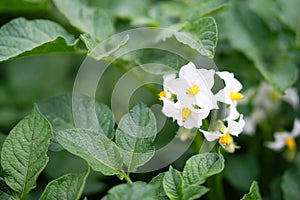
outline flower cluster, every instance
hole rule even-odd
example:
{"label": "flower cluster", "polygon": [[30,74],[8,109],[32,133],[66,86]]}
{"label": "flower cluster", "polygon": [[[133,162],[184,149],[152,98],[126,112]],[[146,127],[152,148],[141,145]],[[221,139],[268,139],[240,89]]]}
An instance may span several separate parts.
{"label": "flower cluster", "polygon": [[[176,120],[179,126],[183,126],[187,129],[198,128],[203,133],[205,138],[209,141],[219,140],[219,142],[224,149],[230,152],[234,152],[236,146],[231,135],[238,136],[242,131],[245,124],[242,115],[237,110],[237,102],[243,99],[243,96],[240,92],[242,85],[237,79],[235,79],[233,74],[228,72],[215,72],[215,70],[197,69],[193,63],[189,62],[188,64],[181,67],[178,76],[175,74],[169,74],[164,76],[164,90],[159,93],[159,99],[163,101],[163,107],[162,111],[166,116],[171,117]],[[218,124],[213,127],[213,131],[207,131],[200,129],[203,119],[207,118],[211,110],[215,109],[219,109],[218,102],[221,102],[227,105],[229,112],[223,119],[213,124]],[[211,91],[215,83],[215,74],[224,81],[225,87],[215,94]]]}

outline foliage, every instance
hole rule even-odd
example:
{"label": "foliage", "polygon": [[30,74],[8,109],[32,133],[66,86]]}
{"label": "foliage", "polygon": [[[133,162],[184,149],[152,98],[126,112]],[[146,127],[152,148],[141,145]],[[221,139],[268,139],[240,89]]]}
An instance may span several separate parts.
{"label": "foliage", "polygon": [[[142,0],[0,0],[0,153],[0,199],[100,199],[170,199],[174,200],[211,199],[298,199],[300,188],[300,157],[296,133],[289,142],[281,140],[283,148],[278,153],[267,149],[265,143],[279,137],[275,133],[285,133],[292,129],[292,123],[299,115],[299,89],[300,43],[299,0],[227,0],[178,0],[174,1]],[[244,86],[241,91],[245,98],[239,105],[240,116],[232,121],[224,118],[222,111],[233,105],[238,106],[234,100],[226,108],[226,102],[218,101],[219,111],[211,112],[208,118],[203,117],[203,126],[188,130],[169,120],[162,114],[158,99],[170,98],[174,104],[182,103],[178,94],[167,89],[166,75],[180,73],[173,78],[180,81],[181,66],[192,61],[198,68],[216,69],[216,65],[223,71],[231,71]],[[76,74],[80,69],[81,62],[93,65],[97,62],[110,65],[94,77],[100,82],[96,88],[82,93],[74,93]],[[155,38],[155,48],[137,49],[133,52],[126,51],[133,46],[133,41],[146,42],[147,36],[125,34],[113,35],[122,32],[142,27],[161,31]],[[238,137],[230,137],[229,124],[243,121],[243,117],[252,130],[250,135],[242,134]],[[202,135],[203,130],[221,135],[216,138],[223,149],[210,148],[214,143],[208,143],[206,136]],[[225,79],[213,73],[213,93],[220,91]],[[181,55],[172,55],[162,47],[176,44],[176,52],[191,52],[188,59]],[[131,77],[122,87],[136,87],[132,94],[125,89],[121,91],[114,88],[121,80]],[[192,110],[203,109],[195,103],[194,108],[176,108],[183,121],[183,109],[188,118]],[[156,163],[164,166],[158,171],[146,171]],[[78,90],[86,87],[93,77],[88,77]],[[164,146],[170,141],[174,142],[168,151],[164,151]],[[156,87],[159,82],[169,94],[160,94],[162,87]],[[271,89],[260,90],[267,83]],[[190,93],[197,93],[205,88],[201,87]],[[121,98],[131,95],[127,103]],[[172,30],[175,34],[165,34],[167,30]],[[181,158],[176,155],[184,148]],[[120,92],[114,100],[115,91]],[[294,95],[288,92],[293,87]]]}

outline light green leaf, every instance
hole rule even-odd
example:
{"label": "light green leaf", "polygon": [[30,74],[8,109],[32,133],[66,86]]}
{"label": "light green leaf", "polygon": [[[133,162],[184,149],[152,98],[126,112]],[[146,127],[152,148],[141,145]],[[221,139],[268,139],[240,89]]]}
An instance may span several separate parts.
{"label": "light green leaf", "polygon": [[157,63],[147,63],[149,64],[144,64],[139,66],[146,72],[150,74],[157,75],[163,75],[168,74],[177,73],[178,71],[171,67],[163,64]]}
{"label": "light green leaf", "polygon": [[189,159],[187,161],[185,166],[183,170],[183,178],[186,184],[201,184],[205,182],[206,178],[207,178],[213,175],[221,172],[224,168],[224,158],[221,154],[209,153],[204,153],[202,154],[198,154],[193,156]]}
{"label": "light green leaf", "polygon": [[[255,66],[266,80],[279,92],[282,93],[288,88],[297,80],[298,74],[297,68],[290,58],[284,55],[274,42],[274,36],[263,21],[254,13],[244,6],[233,6],[224,18],[225,31],[227,36],[232,46],[236,49],[242,52],[250,59],[254,62]],[[272,53],[276,53],[271,60],[270,58]]]}
{"label": "light green leaf", "polygon": [[[91,129],[97,131],[95,132],[104,133],[110,140],[114,135],[114,128],[115,122],[114,117],[109,107],[104,104],[100,103],[85,95],[81,95],[77,94],[72,96],[72,94],[64,94],[55,97],[45,102],[42,102],[38,104],[41,111],[51,123],[55,131],[58,131],[66,129],[79,128]],[[76,128],[74,121],[74,116],[76,117]],[[97,116],[94,116],[93,113],[96,113]],[[72,104],[76,105],[72,108]]]}
{"label": "light green leaf", "polygon": [[296,32],[300,25],[299,21],[300,17],[300,15],[297,9],[294,8],[300,8],[300,1],[298,0],[278,0],[277,3],[278,4],[276,8],[278,9],[276,13],[280,20],[290,28]]}
{"label": "light green leaf", "polygon": [[206,17],[204,18],[200,18],[199,20],[191,22],[192,23],[186,23],[182,29],[179,31],[184,32],[188,36],[194,39],[196,42],[190,42],[190,40],[186,40],[186,37],[182,37],[180,34],[176,34],[175,36],[179,42],[189,45],[189,46],[197,51],[201,54],[210,58],[214,58],[214,51],[217,44],[218,36],[217,30],[217,26],[215,21],[214,18],[210,17]]}
{"label": "light green leaf", "polygon": [[98,44],[95,40],[89,33],[84,33],[86,34],[82,34],[80,35],[80,39],[84,42],[86,46],[89,51],[89,52],[96,48],[99,43]]}
{"label": "light green leaf", "polygon": [[140,199],[147,200],[153,200],[155,196],[155,188],[153,185],[144,183],[145,182],[133,182],[135,183],[128,184],[124,184],[118,185],[109,190],[108,193],[102,200],[142,200]]}
{"label": "light green leaf", "polygon": [[242,200],[262,200],[262,198],[259,191],[258,183],[255,181],[253,181],[251,185],[249,193],[247,193],[247,194],[243,196]]}
{"label": "light green leaf", "polygon": [[182,176],[180,172],[170,166],[168,173],[167,171],[163,179],[163,187],[166,194],[171,200],[183,200],[183,194],[184,184]]}
{"label": "light green leaf", "polygon": [[101,7],[91,6],[87,5],[87,2],[83,0],[53,0],[56,6],[64,15],[74,27],[83,32],[91,34],[91,36],[99,40],[104,40],[109,36],[113,34],[114,30],[113,24],[108,15],[103,11]]}
{"label": "light green leaf", "polygon": [[76,42],[72,35],[68,34],[61,26],[51,21],[47,20],[37,19],[39,20],[27,20],[23,18],[17,18],[4,25],[0,28],[0,61],[4,61],[10,59],[23,56],[40,54],[45,53],[63,52],[66,53],[79,53],[75,46],[76,46]]}
{"label": "light green leaf", "polygon": [[76,200],[80,198],[87,178],[89,174],[89,171],[78,174],[68,174],[50,182],[46,187],[43,193],[40,198],[40,200]]}
{"label": "light green leaf", "polygon": [[189,19],[190,20],[196,20],[202,17],[210,15],[213,13],[217,12],[225,8],[226,4],[226,1],[224,0],[200,0],[202,1],[197,0],[193,0],[191,1],[186,1],[186,2],[188,5],[187,10],[185,13],[185,17]]}
{"label": "light green leaf", "polygon": [[15,126],[5,140],[1,154],[1,162],[2,166],[5,176],[5,181],[11,188],[17,192],[21,193],[21,198],[24,198],[30,191],[32,189],[36,187],[36,181],[39,175],[45,167],[48,161],[47,151],[52,133],[50,124],[48,122],[39,111],[37,106],[35,105],[31,114],[26,117]]}
{"label": "light green leaf", "polygon": [[146,105],[141,103],[132,108],[129,113],[123,116],[120,121],[116,133],[116,142],[119,148],[128,171],[134,171],[140,166],[144,164],[151,159],[155,152],[155,148],[153,143],[156,135],[156,120],[154,115],[150,109]]}
{"label": "light green leaf", "polygon": [[209,191],[210,190],[205,187],[200,185],[189,185],[184,188],[184,198],[182,199],[187,200],[191,200],[198,199]]}
{"label": "light green leaf", "polygon": [[298,199],[300,194],[300,156],[299,154],[296,158],[295,163],[296,164],[289,169],[285,171],[282,177],[281,187],[283,192],[283,196],[285,200],[294,199]]}
{"label": "light green leaf", "polygon": [[65,149],[71,153],[80,157],[87,161],[89,165],[94,169],[92,170],[98,171],[106,175],[117,175],[122,178],[121,169],[122,171],[122,159],[120,155],[119,151],[115,143],[110,140],[102,134],[91,130],[81,129],[68,129],[57,132],[57,139],[60,145],[62,145]]}

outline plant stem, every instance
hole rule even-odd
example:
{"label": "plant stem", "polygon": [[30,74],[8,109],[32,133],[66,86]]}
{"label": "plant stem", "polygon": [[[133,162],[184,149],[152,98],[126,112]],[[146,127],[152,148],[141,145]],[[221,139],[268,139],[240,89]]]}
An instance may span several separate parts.
{"label": "plant stem", "polygon": [[132,183],[132,181],[129,176],[129,172],[127,175],[122,169],[122,174],[123,174],[125,179],[127,182],[128,183]]}

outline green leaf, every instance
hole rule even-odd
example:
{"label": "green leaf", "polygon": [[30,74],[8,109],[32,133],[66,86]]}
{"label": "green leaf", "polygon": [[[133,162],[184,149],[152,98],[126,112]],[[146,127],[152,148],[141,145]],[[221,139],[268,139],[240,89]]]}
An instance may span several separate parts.
{"label": "green leaf", "polygon": [[184,184],[182,176],[180,172],[170,166],[168,173],[167,171],[163,179],[163,187],[166,194],[171,200],[182,200],[183,198],[183,194]]}
{"label": "green leaf", "polygon": [[119,151],[115,143],[110,140],[102,134],[91,130],[79,129],[68,129],[57,132],[57,139],[60,144],[69,152],[82,158],[87,161],[89,165],[93,168],[93,170],[101,172],[105,175],[118,175],[119,177],[123,177],[121,172],[122,168],[122,159],[120,155]]}
{"label": "green leaf", "polygon": [[[242,191],[247,191],[251,184],[253,180],[257,179],[259,174],[259,167],[258,162],[255,158],[254,156],[248,155],[230,155],[226,156],[226,158],[227,163],[224,172],[224,176],[227,180],[230,183],[236,188]],[[235,177],[239,177],[238,179]]]}
{"label": "green leaf", "polygon": [[243,196],[242,200],[262,200],[262,198],[259,191],[258,183],[255,181],[253,181],[251,185],[249,193],[247,193],[247,194]]}
{"label": "green leaf", "polygon": [[206,178],[207,178],[213,175],[221,172],[224,168],[224,158],[221,154],[209,153],[204,153],[202,154],[198,154],[194,156],[187,160],[186,164],[183,170],[183,178],[185,182],[186,183],[191,185],[194,184],[201,184],[205,182]]}
{"label": "green leaf", "polygon": [[2,177],[0,177],[0,199],[3,200],[11,200],[15,198],[13,196],[15,195],[13,191],[9,188]]}
{"label": "green leaf", "polygon": [[91,36],[99,40],[104,40],[109,36],[113,34],[114,30],[113,24],[108,15],[103,11],[101,7],[91,6],[87,5],[87,2],[83,0],[53,0],[56,6],[64,15],[75,28],[82,32],[91,34]]}
{"label": "green leaf", "polygon": [[274,36],[265,23],[254,13],[244,6],[233,6],[232,9],[223,17],[225,32],[232,46],[236,49],[242,52],[250,59],[254,62],[255,66],[262,75],[278,92],[282,93],[296,81],[298,76],[298,71],[296,66],[286,54],[274,43]]}
{"label": "green leaf", "polygon": [[116,142],[119,148],[125,163],[129,172],[134,171],[140,166],[144,164],[151,159],[155,152],[155,148],[153,143],[156,135],[156,120],[154,115],[150,109],[146,105],[141,103],[132,108],[129,113],[123,116],[120,121],[116,133]]}
{"label": "green leaf", "polygon": [[40,200],[76,200],[80,198],[87,178],[89,174],[89,169],[87,172],[79,173],[81,174],[76,174],[74,173],[65,175],[57,179],[50,182],[46,187],[43,193],[40,198]]}
{"label": "green leaf", "polygon": [[39,111],[37,106],[35,105],[31,114],[26,117],[15,126],[5,140],[1,154],[1,162],[2,166],[5,176],[5,182],[14,190],[21,193],[21,198],[24,198],[30,191],[32,189],[36,187],[36,181],[39,175],[45,167],[48,161],[47,151],[52,133],[51,127],[47,120],[43,116]]}
{"label": "green leaf", "polygon": [[184,44],[186,44],[197,51],[201,54],[210,58],[214,58],[214,54],[215,48],[217,44],[218,35],[216,22],[215,22],[214,18],[210,17],[206,17],[204,18],[200,18],[199,20],[191,22],[192,23],[186,23],[184,26],[180,31],[183,32],[196,41],[196,43],[186,39],[186,37],[182,37],[179,33],[175,35],[178,41]]}
{"label": "green leaf", "polygon": [[36,0],[32,1],[28,0],[1,0],[0,8],[0,12],[2,13],[7,12],[21,12],[28,11],[26,12],[32,11],[43,10],[47,10],[49,7],[50,0]]}
{"label": "green leaf", "polygon": [[[113,138],[114,134],[114,128],[115,122],[114,117],[109,107],[104,104],[100,103],[85,95],[78,95],[80,94],[73,95],[69,93],[57,96],[45,102],[42,102],[38,104],[41,111],[51,123],[55,131],[58,131],[66,129],[79,128],[92,129],[100,133],[104,133],[109,139]],[[74,117],[75,116],[77,120],[76,126],[75,128]],[[72,108],[72,104],[76,105]],[[96,112],[96,116],[92,115]],[[96,110],[91,110],[94,108]]]}
{"label": "green leaf", "polygon": [[196,20],[202,17],[210,15],[221,10],[225,8],[226,5],[226,1],[224,0],[203,0],[199,1],[197,0],[194,0],[190,1],[186,1],[188,5],[188,8],[186,12],[185,13],[185,18],[187,18],[190,20]]}
{"label": "green leaf", "polygon": [[73,37],[69,34],[59,25],[51,21],[47,20],[37,19],[39,20],[27,20],[23,18],[17,18],[4,25],[0,28],[0,61],[4,61],[10,59],[30,55],[36,55],[36,54],[60,52],[67,53],[80,53],[76,48],[76,42]]}
{"label": "green leaf", "polygon": [[277,3],[278,4],[276,8],[278,9],[276,13],[280,20],[290,28],[296,32],[299,25],[300,25],[299,22],[300,16],[298,10],[294,8],[299,8],[300,6],[300,1],[296,0],[278,0]]}
{"label": "green leaf", "polygon": [[209,191],[209,189],[203,186],[199,185],[189,185],[184,188],[184,198],[182,199],[187,200],[191,200],[198,199]]}
{"label": "green leaf", "polygon": [[89,33],[84,33],[86,34],[82,34],[81,33],[80,38],[84,43],[89,51],[89,52],[96,48],[99,43],[97,43],[94,39]]}
{"label": "green leaf", "polygon": [[291,168],[285,171],[282,177],[281,187],[283,192],[283,196],[285,200],[294,199],[298,199],[298,198],[300,194],[300,155],[298,154],[295,161],[295,165],[291,167]]}
{"label": "green leaf", "polygon": [[106,196],[101,199],[103,200],[139,200],[143,199],[144,200],[153,200],[155,196],[155,188],[153,185],[144,183],[145,182],[133,182],[135,183],[128,184],[124,184],[118,185],[109,190],[107,195]]}
{"label": "green leaf", "polygon": [[154,185],[156,189],[155,194],[156,194],[155,199],[160,200],[169,200],[169,199],[166,194],[163,187],[163,180],[166,173],[167,172],[162,172],[164,173],[161,173],[154,177],[149,183],[149,184]]}

